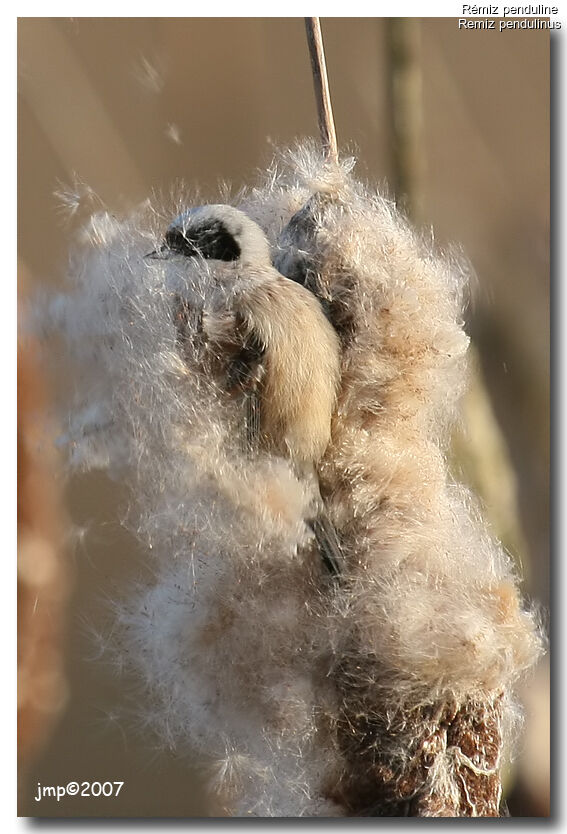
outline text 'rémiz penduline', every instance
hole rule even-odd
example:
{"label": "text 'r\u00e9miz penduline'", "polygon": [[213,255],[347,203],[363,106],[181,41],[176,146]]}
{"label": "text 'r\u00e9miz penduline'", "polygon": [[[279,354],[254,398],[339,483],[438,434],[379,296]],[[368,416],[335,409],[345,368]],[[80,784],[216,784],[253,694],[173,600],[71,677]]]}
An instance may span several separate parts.
{"label": "text 'r\u00e9miz penduline'", "polygon": [[515,6],[505,6],[491,5],[483,6],[462,4],[462,15],[475,15],[503,17],[514,16],[545,16],[558,14],[558,6],[535,5]]}
{"label": "text 'r\u00e9miz penduline'", "polygon": [[[516,6],[503,6],[493,5],[483,6],[462,4],[462,14],[468,17],[458,18],[458,29],[482,29],[503,31],[509,29],[523,30],[532,29],[561,29],[561,22],[557,20],[549,20],[548,16],[557,15],[559,10],[557,6],[534,5]],[[482,17],[484,19],[470,19],[476,16]]]}

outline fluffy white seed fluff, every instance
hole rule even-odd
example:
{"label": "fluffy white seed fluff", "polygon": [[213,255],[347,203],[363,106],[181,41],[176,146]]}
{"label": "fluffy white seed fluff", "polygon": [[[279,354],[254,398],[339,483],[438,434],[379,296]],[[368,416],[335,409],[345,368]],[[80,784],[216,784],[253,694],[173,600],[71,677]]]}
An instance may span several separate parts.
{"label": "fluffy white seed fluff", "polygon": [[[242,448],[242,409],[206,370],[198,344],[181,354],[172,310],[178,295],[198,301],[206,313],[233,302],[234,272],[211,261],[153,260],[143,257],[158,246],[167,224],[188,206],[175,206],[168,215],[148,204],[121,221],[103,213],[93,216],[71,263],[72,292],[51,304],[52,323],[62,331],[77,368],[75,401],[67,405],[69,462],[76,468],[104,467],[131,485],[131,525],[152,555],[153,581],[132,587],[117,604],[117,654],[141,681],[140,715],[167,747],[199,751],[210,761],[211,785],[230,815],[337,816],[349,813],[338,792],[365,742],[354,733],[356,750],[343,742],[344,724],[355,715],[376,726],[398,726],[382,753],[401,773],[410,754],[412,728],[395,716],[417,715],[429,705],[483,703],[502,696],[504,724],[514,716],[512,689],[517,678],[532,665],[541,645],[533,616],[522,605],[511,563],[478,516],[469,492],[450,480],[445,456],[448,434],[466,378],[467,338],[461,325],[466,272],[417,236],[387,200],[354,180],[350,163],[331,168],[307,145],[275,163],[262,184],[240,199],[238,207],[265,231],[276,267],[286,275],[304,268],[341,338],[340,384],[330,443],[318,468],[322,493],[344,548],[344,569],[338,582],[327,574],[306,522],[313,493],[285,455],[265,450],[252,457]],[[453,790],[454,749],[436,756],[424,790]],[[292,216],[307,205],[308,216],[288,226]]]}

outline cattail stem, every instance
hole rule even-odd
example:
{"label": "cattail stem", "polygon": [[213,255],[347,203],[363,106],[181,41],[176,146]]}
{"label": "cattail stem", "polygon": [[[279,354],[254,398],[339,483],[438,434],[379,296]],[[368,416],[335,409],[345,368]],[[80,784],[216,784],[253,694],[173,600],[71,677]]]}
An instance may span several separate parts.
{"label": "cattail stem", "polygon": [[423,203],[423,179],[425,164],[423,131],[422,126],[422,77],[420,47],[420,21],[408,18],[389,18],[386,23],[388,59],[388,78],[391,132],[392,136],[392,167],[394,189],[400,206],[413,220],[418,222],[422,219]]}
{"label": "cattail stem", "polygon": [[337,142],[330,95],[320,22],[318,17],[305,18],[306,33],[311,62],[320,133],[324,150],[328,160],[334,163],[338,163],[338,155]]}

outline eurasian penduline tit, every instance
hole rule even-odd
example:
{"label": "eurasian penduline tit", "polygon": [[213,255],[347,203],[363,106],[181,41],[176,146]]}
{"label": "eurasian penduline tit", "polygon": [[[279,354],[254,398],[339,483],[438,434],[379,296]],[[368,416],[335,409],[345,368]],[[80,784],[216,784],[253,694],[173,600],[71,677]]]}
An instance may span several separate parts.
{"label": "eurasian penduline tit", "polygon": [[[283,276],[272,266],[268,241],[259,226],[242,211],[226,205],[205,205],[183,212],[168,227],[161,247],[147,257],[162,259],[189,258],[197,267],[200,259],[207,261],[206,270],[228,288],[221,303],[195,309],[195,300],[178,297],[175,313],[179,344],[182,348],[190,340],[206,339],[214,342],[215,368],[208,371],[218,374],[222,384],[231,395],[241,398],[245,405],[244,430],[248,452],[255,455],[261,448],[290,459],[301,478],[314,481],[317,496],[311,518],[305,519],[313,531],[323,560],[329,571],[336,575],[340,573],[341,551],[336,532],[328,517],[320,494],[317,467],[330,441],[332,415],[335,407],[340,374],[339,339],[315,295],[300,284]],[[202,327],[206,315],[207,327]]]}

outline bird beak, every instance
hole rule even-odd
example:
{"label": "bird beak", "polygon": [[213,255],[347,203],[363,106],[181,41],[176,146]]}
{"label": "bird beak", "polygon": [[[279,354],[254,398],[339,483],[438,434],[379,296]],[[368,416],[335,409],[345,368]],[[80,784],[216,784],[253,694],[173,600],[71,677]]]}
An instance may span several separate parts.
{"label": "bird beak", "polygon": [[169,257],[167,253],[169,251],[166,247],[162,247],[158,250],[155,250],[143,256],[145,258],[143,259],[164,260]]}

